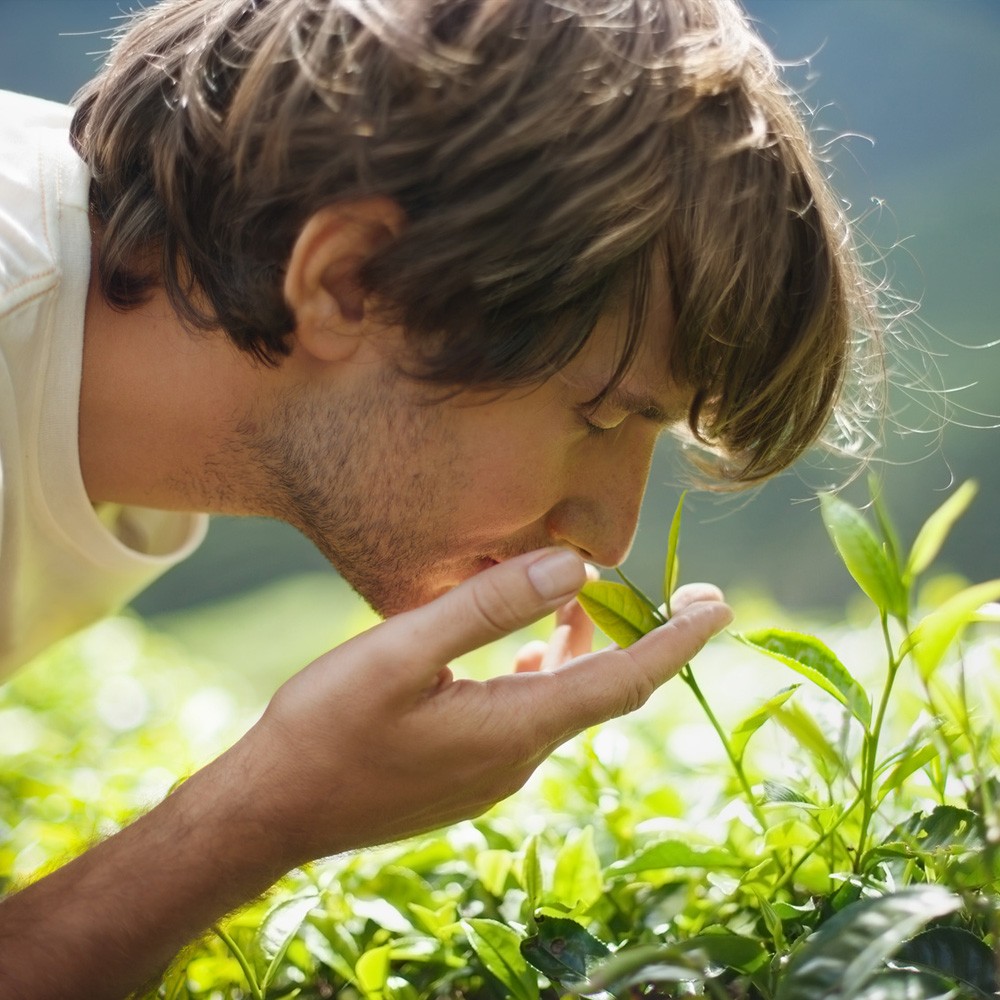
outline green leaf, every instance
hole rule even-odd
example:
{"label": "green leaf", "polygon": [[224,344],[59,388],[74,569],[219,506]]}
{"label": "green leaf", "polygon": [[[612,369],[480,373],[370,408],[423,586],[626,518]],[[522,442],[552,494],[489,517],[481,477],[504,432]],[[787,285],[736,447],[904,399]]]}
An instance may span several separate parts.
{"label": "green leaf", "polygon": [[654,615],[652,609],[627,586],[609,581],[590,581],[584,585],[577,598],[587,614],[610,639],[623,649],[662,623]]}
{"label": "green leaf", "polygon": [[518,879],[526,895],[529,914],[538,908],[542,903],[543,881],[541,865],[538,855],[538,836],[534,834],[527,839],[516,869]]}
{"label": "green leaf", "polygon": [[386,944],[365,951],[359,958],[355,967],[355,977],[357,985],[369,1000],[380,1000],[384,997],[389,976],[390,964],[391,945]]}
{"label": "green leaf", "polygon": [[462,921],[462,926],[473,949],[486,969],[504,985],[507,996],[515,1000],[539,1000],[538,978],[530,969],[520,950],[521,937],[513,928],[492,919],[468,919]]}
{"label": "green leaf", "polygon": [[876,805],[880,804],[888,793],[900,787],[904,780],[939,755],[937,747],[931,743],[927,743],[915,749],[903,757],[880,786],[876,796]]}
{"label": "green leaf", "polygon": [[735,726],[730,737],[730,745],[737,760],[742,760],[746,747],[751,736],[760,729],[793,694],[801,685],[796,684],[784,688],[771,698],[766,701]]}
{"label": "green leaf", "polygon": [[779,629],[763,629],[750,633],[732,633],[738,640],[783,663],[830,694],[845,706],[867,731],[871,723],[871,707],[867,694],[829,647],[813,636]]}
{"label": "green leaf", "polygon": [[666,839],[641,850],[631,857],[616,862],[608,867],[610,877],[668,868],[702,868],[706,869],[723,868],[742,869],[744,863],[734,855],[722,848],[695,844],[676,839]]}
{"label": "green leaf", "polygon": [[996,958],[991,948],[977,936],[962,928],[939,926],[922,932],[903,944],[895,956],[895,963],[940,975],[957,982],[963,987],[962,997],[979,1000],[994,1000],[1000,989],[1000,976],[997,971]]}
{"label": "green leaf", "polygon": [[1000,578],[966,588],[946,601],[941,606],[924,617],[904,642],[903,651],[911,653],[923,679],[927,680],[940,664],[948,650],[966,624],[975,618],[977,610],[983,605],[1000,599]]}
{"label": "green leaf", "polygon": [[726,968],[748,973],[753,972],[769,959],[769,955],[762,943],[757,939],[725,931],[699,934],[685,940],[679,946],[684,952],[697,951],[705,955],[713,963]]}
{"label": "green leaf", "polygon": [[262,921],[259,940],[261,949],[265,957],[269,959],[269,965],[259,984],[262,992],[267,989],[280,967],[290,944],[298,933],[307,916],[318,904],[318,893],[312,889],[308,894],[284,899],[272,908]]}
{"label": "green leaf", "polygon": [[864,593],[882,610],[900,618],[905,617],[907,610],[906,589],[896,570],[870,526],[857,509],[831,494],[821,494],[819,498],[823,520],[829,534],[846,567]]}
{"label": "green leaf", "polygon": [[969,480],[960,486],[926,521],[919,531],[911,549],[907,565],[907,573],[915,577],[925,570],[935,559],[954,524],[965,512],[976,495],[978,487],[975,481]]}
{"label": "green leaf", "polygon": [[903,942],[929,921],[959,908],[961,899],[938,885],[919,885],[905,888],[893,894],[861,900],[846,907],[823,924],[792,957],[775,995],[775,1000],[826,1000],[854,997],[871,980]]}
{"label": "green leaf", "polygon": [[977,849],[983,847],[980,832],[980,817],[973,811],[948,805],[938,805],[926,816],[921,812],[914,813],[903,823],[894,828],[888,839],[904,841],[919,851],[930,852],[941,848],[948,849],[956,847]]}
{"label": "green leaf", "polygon": [[893,525],[883,502],[879,485],[874,475],[870,475],[868,480],[869,486],[869,492],[872,498],[872,506],[885,546],[885,550],[890,564],[898,574],[902,575],[902,567],[900,555],[901,547]]}
{"label": "green leaf", "polygon": [[680,497],[671,524],[669,532],[666,558],[664,566],[663,591],[664,601],[669,616],[671,596],[676,588],[679,572],[677,554],[682,517],[682,513],[687,491],[683,491]]}
{"label": "green leaf", "polygon": [[409,911],[413,918],[415,926],[420,930],[444,942],[451,941],[456,923],[457,907],[455,901],[448,901],[435,909],[413,902],[408,904]]}
{"label": "green leaf", "polygon": [[[959,995],[939,978],[919,971],[890,969],[880,973],[859,992],[851,995],[851,1000],[959,1000]],[[960,1000],[973,1000],[963,994]]]}
{"label": "green leaf", "polygon": [[553,894],[558,901],[569,910],[578,907],[586,909],[603,896],[604,890],[602,866],[595,847],[593,826],[571,832],[557,854],[553,879]]}
{"label": "green leaf", "polygon": [[578,923],[570,919],[546,916],[538,918],[538,932],[524,941],[521,946],[522,953],[531,965],[552,980],[572,988],[586,982],[593,967],[611,954],[609,948]]}
{"label": "green leaf", "polygon": [[809,796],[786,785],[766,778],[763,783],[763,795],[764,801],[774,803],[797,803],[811,805],[815,804]]}
{"label": "green leaf", "polygon": [[485,890],[491,895],[498,898],[502,897],[505,891],[507,878],[510,873],[514,860],[511,852],[504,850],[484,850],[477,853],[475,861],[475,867],[476,873]]}
{"label": "green leaf", "polygon": [[850,762],[836,744],[834,740],[818,723],[801,704],[794,702],[780,707],[775,714],[774,720],[794,738],[799,747],[807,751],[813,759],[817,772],[829,782],[834,776],[845,773],[850,769]]}
{"label": "green leaf", "polygon": [[594,972],[584,991],[586,995],[606,992],[612,996],[626,996],[631,987],[642,984],[690,982],[704,979],[707,957],[697,952],[688,952],[676,945],[661,945],[657,944],[625,948],[618,952]]}

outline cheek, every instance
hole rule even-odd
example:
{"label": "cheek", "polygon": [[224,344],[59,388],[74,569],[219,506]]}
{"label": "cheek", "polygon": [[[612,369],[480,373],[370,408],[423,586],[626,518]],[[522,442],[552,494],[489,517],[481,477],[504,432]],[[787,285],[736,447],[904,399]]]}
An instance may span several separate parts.
{"label": "cheek", "polygon": [[560,495],[567,450],[549,445],[537,434],[530,438],[513,443],[508,441],[494,442],[492,448],[481,447],[468,459],[464,504],[499,525],[523,525],[542,518],[556,503]]}

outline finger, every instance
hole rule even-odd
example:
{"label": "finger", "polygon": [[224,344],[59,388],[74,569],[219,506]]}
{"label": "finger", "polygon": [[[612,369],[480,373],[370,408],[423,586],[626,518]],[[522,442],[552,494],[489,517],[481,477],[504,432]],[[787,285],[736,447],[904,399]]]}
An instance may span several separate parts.
{"label": "finger", "polygon": [[546,646],[546,650],[539,665],[539,670],[550,671],[562,665],[572,658],[570,651],[571,639],[571,631],[569,626],[563,625],[556,627]]}
{"label": "finger", "polygon": [[428,604],[390,619],[374,631],[386,657],[402,663],[416,683],[421,685],[445,663],[536,621],[565,603],[577,593],[586,580],[584,562],[573,550],[562,548],[552,548],[527,554],[491,567]]}
{"label": "finger", "polygon": [[724,603],[713,600],[695,602],[680,610],[670,621],[649,633],[628,648],[613,647],[573,660],[551,673],[523,679],[522,689],[516,693],[522,700],[515,708],[524,725],[531,726],[536,741],[548,739],[550,748],[588,727],[635,710],[645,703],[654,691],[678,672],[702,647],[708,640],[732,621],[732,612]]}
{"label": "finger", "polygon": [[547,671],[555,669],[572,659],[589,653],[592,649],[594,629],[593,624],[580,605],[575,600],[561,607],[556,615],[556,627],[548,642],[546,652],[538,669]]}
{"label": "finger", "polygon": [[520,673],[535,672],[542,669],[544,659],[549,649],[549,644],[542,640],[534,640],[522,646],[515,656],[514,667],[514,673]]}
{"label": "finger", "polygon": [[721,590],[714,585],[707,583],[693,582],[681,586],[675,590],[671,596],[671,612],[674,613],[697,601],[724,601],[724,596]]}
{"label": "finger", "polygon": [[557,612],[556,619],[557,626],[567,626],[569,630],[568,658],[572,658],[592,652],[595,626],[578,601],[574,600],[565,605]]}

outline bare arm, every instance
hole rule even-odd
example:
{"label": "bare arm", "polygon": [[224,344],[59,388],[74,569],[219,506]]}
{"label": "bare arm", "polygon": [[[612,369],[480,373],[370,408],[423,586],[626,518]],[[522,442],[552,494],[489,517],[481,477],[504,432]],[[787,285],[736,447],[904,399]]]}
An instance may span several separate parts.
{"label": "bare arm", "polygon": [[45,1000],[76,995],[84,982],[92,999],[124,997],[157,974],[183,945],[225,913],[260,893],[290,868],[312,859],[406,836],[477,814],[517,789],[552,749],[586,727],[637,708],[731,618],[713,588],[693,589],[672,621],[628,649],[579,654],[588,630],[580,614],[564,610],[550,654],[525,655],[517,672],[483,682],[454,680],[446,666],[451,659],[536,620],[568,601],[584,582],[584,565],[575,557],[543,566],[547,552],[530,554],[497,566],[423,608],[393,618],[319,658],[281,687],[258,723],[232,748],[189,780],[146,816],[55,873],[0,903],[0,995],[7,1000]]}

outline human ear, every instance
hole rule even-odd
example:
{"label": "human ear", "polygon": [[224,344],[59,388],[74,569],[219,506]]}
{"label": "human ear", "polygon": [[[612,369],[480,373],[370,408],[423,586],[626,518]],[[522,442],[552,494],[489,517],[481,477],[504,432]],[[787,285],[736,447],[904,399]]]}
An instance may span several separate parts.
{"label": "human ear", "polygon": [[404,216],[398,205],[387,197],[374,197],[335,203],[319,210],[308,219],[295,241],[287,266],[283,288],[284,296],[295,317],[295,338],[308,353],[323,361],[345,360],[356,349],[370,319],[370,309],[359,277],[362,267],[375,252],[398,236],[404,226]]}

